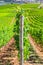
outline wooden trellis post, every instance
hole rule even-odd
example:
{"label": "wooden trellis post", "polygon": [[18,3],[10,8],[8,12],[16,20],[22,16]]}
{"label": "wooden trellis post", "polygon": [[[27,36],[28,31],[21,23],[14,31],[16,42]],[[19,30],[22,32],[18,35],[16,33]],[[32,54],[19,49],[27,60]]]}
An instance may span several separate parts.
{"label": "wooden trellis post", "polygon": [[20,35],[19,39],[20,51],[20,65],[23,65],[23,60],[24,62],[23,57],[23,32],[24,20],[24,16],[20,16]]}

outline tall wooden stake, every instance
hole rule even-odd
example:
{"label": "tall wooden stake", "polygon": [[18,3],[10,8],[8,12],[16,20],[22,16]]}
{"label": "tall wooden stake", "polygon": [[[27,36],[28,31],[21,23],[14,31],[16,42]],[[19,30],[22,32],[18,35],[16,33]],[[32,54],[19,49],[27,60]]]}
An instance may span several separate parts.
{"label": "tall wooden stake", "polygon": [[23,28],[24,20],[24,16],[21,16],[20,19],[20,35],[19,39],[20,49],[20,65],[23,65]]}

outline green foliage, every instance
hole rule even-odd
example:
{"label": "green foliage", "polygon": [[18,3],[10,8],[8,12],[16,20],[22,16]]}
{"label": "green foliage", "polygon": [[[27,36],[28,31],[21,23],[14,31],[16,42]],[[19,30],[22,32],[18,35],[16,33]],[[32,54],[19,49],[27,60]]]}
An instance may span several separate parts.
{"label": "green foliage", "polygon": [[16,41],[16,46],[18,50],[19,48],[19,25],[21,12],[17,12],[16,17],[16,21],[14,25],[14,33],[15,33],[14,37]]}
{"label": "green foliage", "polygon": [[[43,47],[43,12],[42,14],[43,9],[38,10],[40,9],[37,8],[32,7],[28,8],[23,8],[25,9],[21,8],[24,10],[23,16],[24,14],[24,59],[28,59],[31,52],[30,50],[31,46],[29,42],[28,35],[28,34],[32,34],[31,35],[35,40],[37,43],[38,44],[42,45]],[[25,7],[25,6],[24,5],[24,7]]]}
{"label": "green foliage", "polygon": [[[0,6],[0,47],[2,47],[3,45],[6,45],[6,44],[11,38],[14,35],[14,37],[16,41],[16,46],[19,51],[19,23],[20,23],[20,17],[22,15],[24,16],[24,39],[23,40],[24,40],[24,59],[28,59],[31,51],[30,51],[31,46],[28,38],[28,34],[31,34],[32,36],[35,40],[37,43],[40,43],[41,45],[43,45],[43,9],[39,9],[37,8],[39,6],[39,4],[21,4],[20,6],[19,4],[8,4],[8,5],[6,5],[6,6],[4,5],[4,6]],[[13,18],[15,18],[14,22],[12,23]],[[16,20],[16,21],[15,20]],[[12,24],[11,23],[12,23]]]}
{"label": "green foliage", "polygon": [[[11,13],[7,12],[6,11],[7,7],[5,10],[5,14],[4,12],[2,12],[2,14],[0,10],[0,47],[2,47],[2,46],[7,44],[5,43],[9,43],[8,42],[12,37],[14,34],[13,30],[14,28],[14,21],[13,20],[15,17],[16,11],[15,13],[9,12]],[[3,11],[4,9],[3,7],[3,10],[1,9]],[[0,7],[1,8],[1,5]],[[10,9],[9,8],[9,10],[10,10]],[[13,23],[12,24],[12,22],[13,22]]]}

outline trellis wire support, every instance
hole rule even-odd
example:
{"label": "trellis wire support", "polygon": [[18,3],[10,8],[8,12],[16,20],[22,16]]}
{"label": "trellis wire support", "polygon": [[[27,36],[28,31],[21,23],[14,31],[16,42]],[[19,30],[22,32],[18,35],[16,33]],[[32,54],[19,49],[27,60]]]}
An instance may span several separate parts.
{"label": "trellis wire support", "polygon": [[20,51],[20,65],[23,65],[24,60],[23,57],[23,33],[24,21],[24,16],[21,15],[20,18],[20,34],[19,39]]}

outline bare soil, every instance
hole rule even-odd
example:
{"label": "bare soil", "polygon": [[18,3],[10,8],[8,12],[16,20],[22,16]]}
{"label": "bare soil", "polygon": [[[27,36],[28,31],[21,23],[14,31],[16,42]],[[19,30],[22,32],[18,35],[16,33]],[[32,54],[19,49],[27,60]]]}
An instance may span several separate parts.
{"label": "bare soil", "polygon": [[37,44],[34,39],[33,39],[31,35],[29,35],[29,39],[30,43],[32,46],[34,50],[41,59],[43,59],[43,48],[38,44],[37,46]]}
{"label": "bare soil", "polygon": [[[8,45],[6,45],[1,48],[0,49],[0,65],[20,65],[20,61],[18,57],[18,50],[16,48],[16,44],[15,46],[16,43],[14,39],[15,38],[11,38],[11,40],[6,44]],[[26,61],[24,61],[24,65],[43,65],[43,52],[40,51],[43,49],[39,46],[37,46],[35,42],[31,36],[29,36],[30,43],[32,46],[34,50],[38,56],[37,57],[33,56],[32,56]],[[34,52],[33,55],[35,54]],[[41,50],[39,50],[40,48]],[[36,50],[36,48],[37,48],[37,49]]]}
{"label": "bare soil", "polygon": [[15,41],[13,37],[9,42],[10,43],[6,43],[8,44],[4,46],[0,49],[0,65],[19,65],[18,52],[18,51],[15,46]]}

